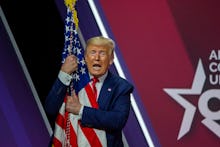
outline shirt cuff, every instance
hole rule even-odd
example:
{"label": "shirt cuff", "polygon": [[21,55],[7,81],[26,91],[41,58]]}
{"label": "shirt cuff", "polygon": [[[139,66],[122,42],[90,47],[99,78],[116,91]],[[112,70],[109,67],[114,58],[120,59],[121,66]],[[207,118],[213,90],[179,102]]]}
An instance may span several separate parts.
{"label": "shirt cuff", "polygon": [[67,86],[69,86],[72,79],[72,76],[62,71],[59,71],[58,77],[63,84]]}
{"label": "shirt cuff", "polygon": [[79,112],[79,119],[83,118],[82,117],[84,106],[82,105]]}

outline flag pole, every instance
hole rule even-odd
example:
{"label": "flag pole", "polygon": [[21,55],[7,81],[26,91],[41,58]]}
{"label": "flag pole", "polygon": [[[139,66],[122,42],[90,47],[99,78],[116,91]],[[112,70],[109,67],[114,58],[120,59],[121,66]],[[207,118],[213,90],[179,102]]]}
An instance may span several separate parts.
{"label": "flag pole", "polygon": [[[70,46],[68,48],[68,55],[72,55],[73,53],[72,49],[73,47],[74,40],[73,40],[74,38],[73,31],[78,29],[78,21],[77,12],[75,8],[75,7],[77,0],[64,0],[65,6],[66,4],[67,9],[69,9],[72,13],[73,14],[71,20],[72,18],[73,22],[75,25],[75,28],[72,27],[74,26],[73,24],[71,25],[70,38],[69,36]],[[71,146],[70,141],[71,136],[69,135],[71,134],[70,131],[71,124],[70,119],[70,114],[69,112],[65,112],[66,118],[67,118],[66,122],[65,137],[65,145],[66,147],[70,147]],[[72,84],[70,84],[68,93],[72,96],[74,91],[73,84],[73,82],[70,83]]]}

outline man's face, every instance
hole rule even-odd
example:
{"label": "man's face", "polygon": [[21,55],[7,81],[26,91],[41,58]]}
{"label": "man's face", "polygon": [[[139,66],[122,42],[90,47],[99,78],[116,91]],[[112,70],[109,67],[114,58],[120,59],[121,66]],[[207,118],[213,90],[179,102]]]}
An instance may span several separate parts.
{"label": "man's face", "polygon": [[105,74],[107,71],[109,67],[113,62],[113,54],[110,49],[103,47],[104,46],[88,45],[87,48],[85,56],[85,60],[89,71],[91,75],[96,76],[94,77],[99,77]]}

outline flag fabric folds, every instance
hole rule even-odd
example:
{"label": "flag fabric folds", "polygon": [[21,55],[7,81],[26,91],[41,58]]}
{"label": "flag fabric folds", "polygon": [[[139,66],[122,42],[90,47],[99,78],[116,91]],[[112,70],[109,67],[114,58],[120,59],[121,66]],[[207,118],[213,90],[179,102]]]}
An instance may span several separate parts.
{"label": "flag fabric folds", "polygon": [[[81,43],[77,32],[78,20],[76,10],[75,8],[76,0],[66,0],[65,3],[67,7],[67,11],[65,23],[65,31],[64,35],[65,37],[65,41],[64,48],[62,54],[62,63],[64,62],[66,57],[73,54],[77,57],[78,67],[77,71],[72,74],[73,80],[66,94],[70,94],[73,89],[78,96],[81,103],[85,106],[93,107],[94,108],[98,108],[98,104],[96,100],[90,84],[89,85],[90,80],[87,67],[85,63],[84,54],[84,50]],[[64,101],[59,111],[55,124],[54,136],[53,141],[53,146],[56,147],[106,147],[107,145],[106,135],[104,130],[95,129],[81,126],[79,116],[69,113],[65,111],[65,104],[66,98],[64,98]]]}

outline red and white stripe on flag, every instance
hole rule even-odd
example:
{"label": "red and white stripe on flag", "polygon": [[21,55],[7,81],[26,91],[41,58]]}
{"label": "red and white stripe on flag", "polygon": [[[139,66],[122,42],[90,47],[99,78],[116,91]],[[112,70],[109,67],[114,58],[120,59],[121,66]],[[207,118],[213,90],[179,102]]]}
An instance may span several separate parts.
{"label": "red and white stripe on flag", "polygon": [[[102,130],[91,128],[81,126],[79,120],[79,116],[65,112],[65,99],[64,102],[61,107],[59,111],[59,113],[56,120],[54,133],[53,144],[54,147],[107,147],[107,145],[106,134],[104,130]],[[94,108],[98,108],[98,105],[95,99],[92,89],[88,83],[78,94],[79,99],[81,103],[85,106],[93,107]],[[68,131],[67,128],[68,120],[69,118],[70,125]]]}

